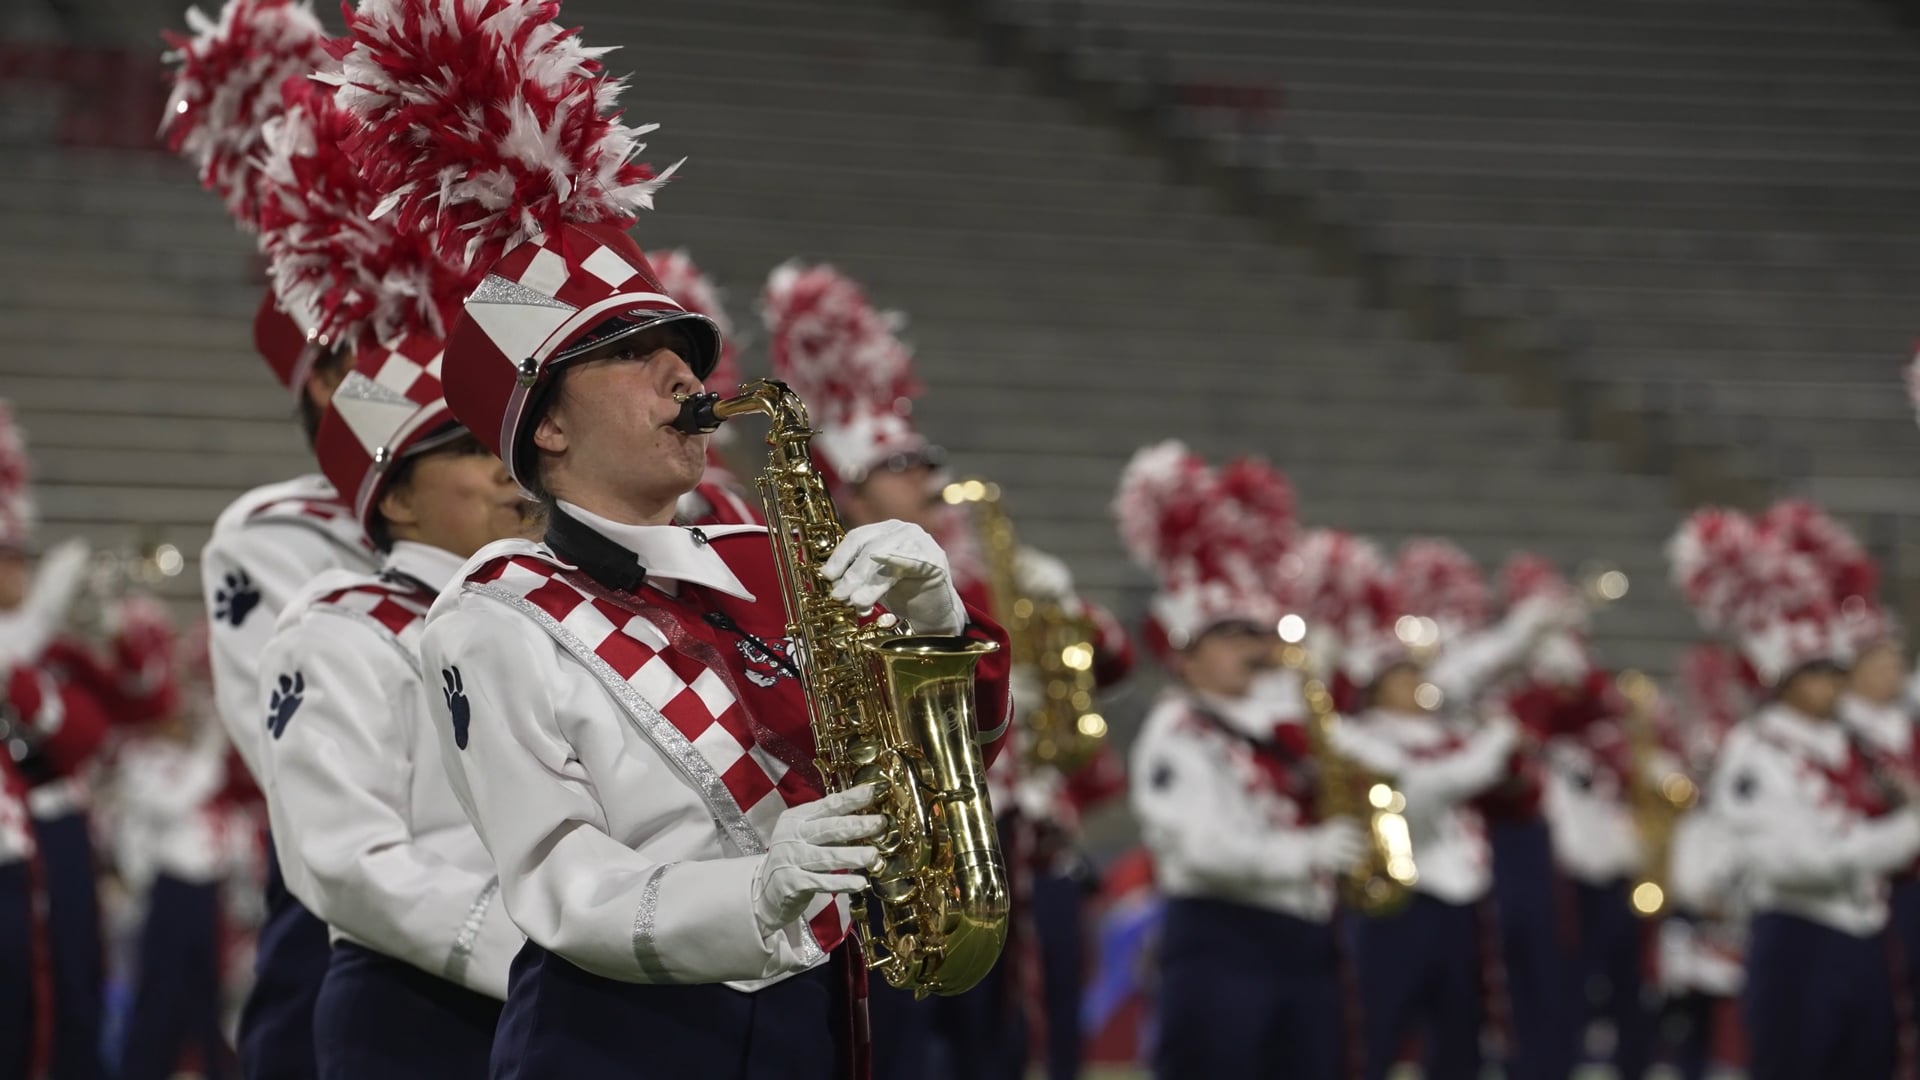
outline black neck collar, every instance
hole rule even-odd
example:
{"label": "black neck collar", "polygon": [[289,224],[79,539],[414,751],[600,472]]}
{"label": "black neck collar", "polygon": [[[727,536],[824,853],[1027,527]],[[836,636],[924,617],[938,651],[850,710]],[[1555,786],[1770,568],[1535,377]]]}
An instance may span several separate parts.
{"label": "black neck collar", "polygon": [[637,592],[646,579],[646,569],[638,563],[636,554],[556,507],[551,510],[544,541],[560,559],[578,567],[601,586],[629,593]]}

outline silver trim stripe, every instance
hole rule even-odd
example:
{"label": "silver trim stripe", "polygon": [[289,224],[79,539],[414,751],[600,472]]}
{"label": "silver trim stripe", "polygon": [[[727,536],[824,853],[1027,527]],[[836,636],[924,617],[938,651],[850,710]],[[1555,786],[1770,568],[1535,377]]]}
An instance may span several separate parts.
{"label": "silver trim stripe", "polygon": [[660,885],[665,872],[676,864],[669,863],[657,866],[646,879],[636,912],[632,938],[633,953],[642,973],[655,983],[669,982],[669,974],[659,955],[656,940],[656,923]]}
{"label": "silver trim stripe", "polygon": [[463,984],[477,938],[488,911],[500,888],[497,877],[489,880],[472,903],[456,935],[443,971],[445,978],[450,981]]}

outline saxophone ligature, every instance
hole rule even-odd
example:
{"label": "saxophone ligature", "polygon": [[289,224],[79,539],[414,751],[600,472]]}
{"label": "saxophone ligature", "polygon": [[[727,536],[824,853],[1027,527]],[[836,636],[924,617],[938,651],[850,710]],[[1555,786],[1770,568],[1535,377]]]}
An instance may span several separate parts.
{"label": "saxophone ligature", "polygon": [[972,477],[946,485],[941,496],[948,505],[972,507],[985,557],[993,608],[1010,637],[1010,659],[1015,666],[1028,665],[1039,674],[1044,696],[1025,713],[1026,759],[1031,764],[1072,774],[1094,758],[1103,747],[1109,725],[1096,709],[1094,668],[1096,627],[1092,620],[1058,602],[1040,600],[1022,593],[1015,568],[1019,545],[1015,529],[1001,502],[1000,488],[995,484]]}
{"label": "saxophone ligature", "polygon": [[867,877],[881,914],[877,929],[867,922],[864,899],[855,903],[854,925],[867,931],[871,965],[892,986],[926,994],[956,995],[978,983],[999,958],[1009,923],[1008,877],[987,789],[973,692],[976,663],[998,645],[958,636],[915,635],[892,614],[870,620],[832,595],[819,569],[846,534],[808,450],[813,433],[803,401],[777,381],[755,380],[725,400],[714,394],[683,395],[676,427],[690,433],[710,432],[731,418],[757,413],[769,419],[767,466],[758,477],[818,755],[815,763],[829,792],[879,780],[876,810],[890,819]]}
{"label": "saxophone ligature", "polygon": [[1630,903],[1637,914],[1651,919],[1666,911],[1671,893],[1668,873],[1675,831],[1681,818],[1697,803],[1698,791],[1692,780],[1678,770],[1663,771],[1656,726],[1660,694],[1653,680],[1641,672],[1628,670],[1616,677],[1615,686],[1627,705],[1624,723],[1630,768],[1626,796],[1640,846],[1641,867],[1630,892]]}
{"label": "saxophone ligature", "polygon": [[1409,901],[1418,878],[1404,796],[1384,778],[1372,776],[1333,747],[1333,731],[1340,720],[1331,691],[1314,669],[1313,657],[1304,645],[1304,625],[1291,616],[1283,622],[1279,662],[1299,677],[1307,711],[1305,729],[1310,753],[1317,768],[1317,813],[1322,821],[1343,817],[1357,821],[1367,833],[1367,855],[1340,874],[1338,886],[1342,901],[1352,909],[1376,918],[1399,912]]}

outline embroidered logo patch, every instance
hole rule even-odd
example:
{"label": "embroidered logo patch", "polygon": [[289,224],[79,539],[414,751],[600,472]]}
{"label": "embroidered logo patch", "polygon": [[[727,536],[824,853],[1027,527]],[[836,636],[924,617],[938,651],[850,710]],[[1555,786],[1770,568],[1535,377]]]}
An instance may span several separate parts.
{"label": "embroidered logo patch", "polygon": [[[745,661],[745,673],[747,678],[756,685],[764,688],[773,686],[781,678],[791,678],[794,665],[794,650],[790,639],[767,641],[743,637],[735,642]],[[767,648],[762,648],[763,644],[775,647],[780,651],[777,656]]]}
{"label": "embroidered logo patch", "polygon": [[262,597],[261,592],[243,570],[229,573],[224,577],[221,587],[216,590],[214,618],[237,628],[242,625],[259,603]]}
{"label": "embroidered logo patch", "polygon": [[304,678],[300,671],[278,676],[276,688],[270,697],[267,727],[272,737],[277,740],[282,736],[288,724],[303,702]]}
{"label": "embroidered logo patch", "polygon": [[450,715],[454,740],[457,748],[463,750],[468,746],[470,719],[470,704],[464,693],[463,679],[458,667],[449,667],[442,670],[443,685],[443,696]]}

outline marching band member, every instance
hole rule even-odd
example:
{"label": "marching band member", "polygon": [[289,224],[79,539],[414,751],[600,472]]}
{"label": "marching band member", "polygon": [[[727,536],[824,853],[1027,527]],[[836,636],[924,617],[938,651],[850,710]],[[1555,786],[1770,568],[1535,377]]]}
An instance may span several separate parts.
{"label": "marching band member", "polygon": [[[674,526],[677,501],[704,473],[706,438],[679,431],[680,397],[699,391],[720,353],[717,327],[667,296],[625,231],[665,178],[631,162],[641,132],[601,113],[618,93],[587,48],[554,25],[554,5],[505,0],[486,9],[373,1],[351,16],[340,99],[370,124],[361,172],[393,195],[397,228],[433,234],[451,258],[488,271],[449,336],[442,373],[451,410],[549,509],[546,543],[508,541],[480,550],[432,608],[422,643],[423,670],[440,680],[432,714],[456,793],[492,856],[506,910],[530,939],[514,961],[493,1054],[493,1076],[631,1077],[638,1052],[658,1075],[826,1078],[851,1059],[859,1017],[857,950],[843,947],[851,922],[845,896],[863,889],[884,819],[871,813],[872,785],[823,794],[770,545],[762,526]],[[999,636],[960,604],[939,548],[921,529],[890,523],[853,530],[820,569],[857,609],[884,602],[922,632]],[[499,174],[523,200],[500,214],[484,186],[428,181],[453,168]],[[1005,716],[1005,670],[987,658],[978,696],[990,725]],[[556,134],[536,163],[502,145],[523,122]],[[446,83],[450,66],[475,77]]]}
{"label": "marching band member", "polygon": [[1304,709],[1300,686],[1273,673],[1280,610],[1268,571],[1293,522],[1235,511],[1215,472],[1177,441],[1137,451],[1121,478],[1113,508],[1129,553],[1158,579],[1146,633],[1177,684],[1152,710],[1133,749],[1131,797],[1167,906],[1161,944],[1155,1077],[1166,1078],[1338,1077],[1351,1066],[1333,910],[1333,875],[1365,855],[1366,839],[1352,820],[1315,821],[1314,766],[1299,721]]}
{"label": "marching band member", "polygon": [[[195,162],[204,185],[220,195],[243,232],[269,231],[262,244],[297,244],[301,238],[304,201],[298,177],[269,178],[264,171],[267,123],[282,114],[284,81],[301,78],[325,64],[324,30],[305,5],[284,0],[228,0],[214,21],[190,10],[191,34],[170,37],[179,67],[163,124],[171,146]],[[260,777],[267,726],[256,705],[260,657],[282,608],[318,574],[338,567],[370,572],[376,561],[352,512],[323,476],[313,473],[249,490],[221,512],[201,556],[202,590],[211,628],[210,647],[216,710],[238,756],[251,776]],[[328,961],[327,930],[285,890],[272,849],[267,856],[267,911],[256,950],[255,978],[240,1019],[238,1050],[246,1080],[310,1080],[315,1074],[312,1011]],[[347,373],[352,354],[320,329],[323,312],[297,309],[281,300],[277,286],[263,300],[254,324],[255,347],[296,404],[302,428],[310,445],[335,388]]]}
{"label": "marching band member", "polygon": [[1920,810],[1880,774],[1836,717],[1843,682],[1837,665],[1831,596],[1814,562],[1733,511],[1705,510],[1688,519],[1669,547],[1674,579],[1707,629],[1730,635],[1770,699],[1730,734],[1709,786],[1707,803],[1733,839],[1745,875],[1744,901],[1752,910],[1743,1009],[1750,1046],[1750,1072],[1756,1078],[1892,1075],[1896,1057],[1895,997],[1887,933],[1887,880],[1920,854]]}
{"label": "marching band member", "polygon": [[1338,644],[1337,698],[1358,706],[1334,733],[1338,750],[1376,775],[1393,777],[1403,797],[1419,874],[1410,906],[1390,916],[1356,919],[1359,969],[1365,1016],[1366,1076],[1377,1079],[1388,1074],[1409,1031],[1425,1031],[1425,1075],[1432,1080],[1478,1077],[1481,1062],[1480,1033],[1485,1013],[1482,957],[1498,945],[1483,933],[1481,905],[1491,891],[1491,860],[1482,819],[1469,802],[1504,776],[1517,741],[1516,724],[1503,715],[1474,724],[1443,710],[1457,700],[1429,681],[1426,663],[1413,647],[1435,645],[1421,625],[1400,621],[1404,613],[1390,572],[1371,542],[1323,530],[1306,535],[1298,546],[1297,582],[1317,629]]}

